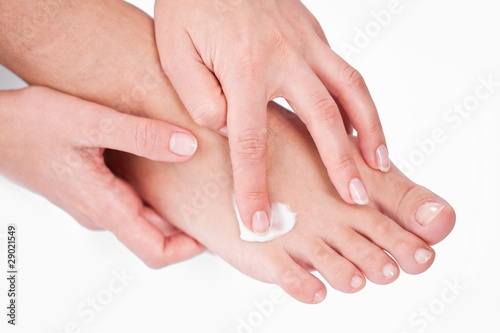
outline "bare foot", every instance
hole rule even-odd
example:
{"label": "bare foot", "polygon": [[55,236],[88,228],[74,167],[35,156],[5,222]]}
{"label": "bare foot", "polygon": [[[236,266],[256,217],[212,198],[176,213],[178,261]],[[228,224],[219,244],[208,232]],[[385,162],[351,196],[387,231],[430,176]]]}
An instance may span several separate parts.
{"label": "bare foot", "polygon": [[[166,120],[191,130],[196,134],[200,144],[198,153],[190,162],[179,165],[157,164],[121,156],[131,164],[121,170],[134,183],[150,204],[155,206],[163,215],[206,245],[214,252],[248,275],[266,282],[277,283],[293,296],[304,302],[321,301],[325,292],[323,284],[309,273],[308,269],[317,269],[333,287],[346,292],[353,292],[363,288],[365,276],[376,283],[388,283],[397,278],[399,271],[393,260],[384,251],[389,252],[407,273],[425,272],[435,256],[424,240],[432,244],[443,239],[453,229],[454,213],[449,205],[432,193],[414,184],[394,169],[387,175],[370,169],[359,158],[358,167],[369,190],[374,207],[355,207],[342,203],[332,186],[309,138],[300,124],[285,117],[274,106],[270,114],[269,137],[270,141],[269,178],[271,200],[289,203],[299,213],[297,227],[286,236],[265,244],[253,244],[240,241],[231,203],[232,187],[226,139],[194,125],[187,115],[161,68],[156,49],[152,20],[141,11],[123,1],[94,1],[64,6],[65,15],[53,18],[50,31],[39,31],[40,37],[29,42],[15,39],[2,55],[2,61],[30,83],[43,85],[126,112]],[[442,203],[446,208],[427,206],[427,213],[416,215],[417,208],[429,202]],[[425,228],[416,222],[416,216],[423,222],[436,213],[440,213]],[[161,257],[152,266],[164,266]],[[431,257],[424,263],[417,263],[426,258],[429,250]],[[80,61],[83,53],[86,61]]]}
{"label": "bare foot", "polygon": [[[267,243],[249,243],[241,240],[231,201],[233,193],[231,171],[227,141],[222,137],[205,132],[199,137],[200,147],[198,153],[191,161],[178,165],[155,163],[123,154],[112,154],[112,165],[132,183],[146,201],[172,223],[201,242],[210,250],[247,275],[265,282],[278,284],[288,293],[300,301],[308,303],[319,303],[326,295],[325,285],[308,271],[316,270],[336,289],[349,293],[359,291],[365,284],[365,277],[377,284],[392,283],[399,275],[398,264],[406,273],[417,274],[428,270],[434,259],[434,252],[427,243],[415,234],[432,243],[442,240],[453,228],[454,216],[452,208],[443,200],[426,190],[413,184],[394,167],[387,175],[367,167],[353,138],[353,149],[359,158],[357,162],[370,185],[375,204],[394,219],[389,218],[376,209],[345,204],[333,188],[315,147],[303,125],[276,105],[271,105],[269,132],[270,142],[268,180],[270,186],[271,202],[286,202],[299,214],[296,226],[290,233]],[[444,206],[438,213],[436,218],[425,227],[415,221],[415,211],[420,203],[439,202]],[[417,215],[430,218],[431,213]]]}

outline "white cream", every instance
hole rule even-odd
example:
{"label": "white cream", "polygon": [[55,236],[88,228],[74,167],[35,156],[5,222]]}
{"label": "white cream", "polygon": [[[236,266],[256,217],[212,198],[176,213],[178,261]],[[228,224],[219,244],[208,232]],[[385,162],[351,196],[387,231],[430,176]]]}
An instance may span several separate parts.
{"label": "white cream", "polygon": [[293,212],[287,204],[281,203],[272,203],[271,208],[270,229],[264,234],[257,234],[249,230],[243,223],[237,206],[235,197],[233,195],[233,205],[240,229],[240,236],[242,240],[250,242],[264,242],[272,240],[287,233],[292,230],[296,223],[296,217],[297,213]]}

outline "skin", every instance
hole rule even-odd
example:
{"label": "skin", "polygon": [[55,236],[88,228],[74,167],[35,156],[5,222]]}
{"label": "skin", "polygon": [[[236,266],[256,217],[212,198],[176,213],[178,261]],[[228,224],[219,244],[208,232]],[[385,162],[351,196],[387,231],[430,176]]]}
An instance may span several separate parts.
{"label": "skin", "polygon": [[46,88],[33,86],[19,91],[0,91],[0,173],[42,195],[67,212],[83,226],[92,230],[109,230],[134,253],[146,262],[153,259],[166,265],[185,260],[202,252],[204,248],[192,238],[180,232],[144,203],[133,188],[129,184],[118,178],[106,167],[103,156],[104,148],[116,149],[160,161],[180,162],[188,160],[191,156],[180,156],[169,151],[169,139],[176,133],[190,134],[181,128],[160,121],[127,115],[97,104],[93,103]]}
{"label": "skin", "polygon": [[310,131],[332,182],[343,199],[349,203],[366,204],[369,199],[350,150],[344,120],[348,127],[352,124],[359,134],[361,150],[367,164],[373,168],[388,171],[390,164],[383,132],[375,105],[361,75],[330,48],[321,27],[315,18],[299,0],[240,0],[232,1],[210,0],[156,0],[155,21],[156,39],[163,68],[195,122],[217,131],[227,125],[233,170],[236,198],[243,221],[248,228],[264,233],[269,225],[269,201],[266,178],[266,162],[268,158],[267,103],[280,96],[286,99]]}
{"label": "skin", "polygon": [[[188,259],[204,251],[204,247],[190,237],[180,232],[144,203],[131,186],[115,177],[104,164],[103,153],[106,148],[117,149],[155,160],[167,162],[182,162],[188,160],[196,148],[196,139],[186,130],[168,123],[141,117],[129,116],[106,107],[48,89],[40,87],[32,87],[18,91],[0,91],[0,172],[14,181],[42,195],[67,212],[83,226],[92,230],[109,230],[133,252],[145,262],[164,266]],[[43,78],[32,78],[44,74],[46,80],[59,80],[58,71],[64,68],[56,57],[48,55],[74,43],[74,37],[67,35],[62,39],[55,38],[68,22],[77,8],[78,2],[53,0],[49,1],[1,1],[0,6],[0,62],[15,70],[31,84],[43,83]],[[80,58],[86,45],[84,41],[80,44],[81,49],[74,48],[75,53],[64,60],[83,65],[79,67],[74,66],[73,79],[60,82],[71,88],[91,85],[92,75],[83,73],[91,68]],[[44,67],[46,71],[42,73],[32,67],[35,63]],[[82,40],[92,31],[80,31]],[[149,76],[140,83],[148,84]],[[180,142],[190,137],[188,144]],[[80,96],[93,100],[91,96]]]}
{"label": "skin", "polygon": [[[134,185],[146,202],[172,223],[198,240],[244,273],[263,281],[277,284],[298,300],[309,303],[317,303],[325,297],[325,286],[307,270],[317,269],[334,288],[347,292],[356,292],[364,286],[366,278],[378,284],[390,283],[399,276],[399,268],[384,250],[390,253],[404,271],[413,274],[424,272],[431,264],[435,255],[429,246],[445,238],[453,227],[455,220],[454,211],[448,203],[428,190],[415,184],[401,174],[394,166],[385,174],[374,170],[364,162],[357,144],[353,142],[351,148],[357,165],[373,196],[371,207],[354,206],[344,202],[328,180],[328,174],[304,124],[272,103],[269,107],[270,158],[268,172],[271,200],[287,202],[299,215],[296,228],[285,236],[264,244],[247,243],[240,240],[231,203],[232,190],[232,171],[229,165],[229,144],[225,138],[194,123],[162,72],[154,41],[152,20],[142,12],[121,1],[100,1],[99,5],[86,0],[64,16],[69,21],[59,26],[55,20],[51,29],[58,29],[57,39],[51,38],[52,45],[40,51],[33,58],[29,49],[18,55],[17,70],[28,81],[52,86],[59,90],[123,110],[175,123],[195,133],[199,143],[197,154],[191,160],[181,164],[154,163],[124,155],[111,154],[107,161]],[[439,203],[444,207],[431,222],[424,226],[416,222],[417,211],[428,202]],[[57,50],[80,35],[82,43],[73,43],[76,47],[63,54]],[[138,87],[148,87],[147,98],[123,99],[138,94]],[[423,249],[431,254],[424,263],[417,262],[416,254]],[[74,62],[83,54],[79,47],[85,42],[86,62]],[[208,200],[194,201],[200,192],[208,191]],[[394,269],[391,277],[384,276],[388,264]],[[87,73],[93,80],[80,80],[80,73]],[[149,260],[148,265],[161,268],[162,263]],[[99,33],[105,26],[108,30],[106,34]]]}

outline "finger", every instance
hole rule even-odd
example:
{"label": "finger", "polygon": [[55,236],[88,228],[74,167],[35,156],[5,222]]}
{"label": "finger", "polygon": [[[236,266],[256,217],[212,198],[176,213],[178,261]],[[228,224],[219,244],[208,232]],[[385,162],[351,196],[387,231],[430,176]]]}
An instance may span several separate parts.
{"label": "finger", "polygon": [[340,111],[346,132],[349,135],[353,135],[353,126],[349,118],[349,117],[341,104],[334,100]]}
{"label": "finger", "polygon": [[144,205],[143,210],[143,215],[146,220],[162,232],[164,236],[168,237],[182,233],[181,231],[174,226],[159,215],[155,210],[148,206]]}
{"label": "finger", "polygon": [[161,61],[163,69],[171,81],[175,89],[194,121],[201,126],[210,128],[222,134],[227,136],[226,117],[226,101],[221,87],[217,78],[207,67],[195,48],[190,37],[187,32],[179,32],[176,37],[172,40],[172,44],[158,42]]}
{"label": "finger", "polygon": [[151,268],[159,268],[186,260],[204,251],[204,247],[192,238],[182,233],[169,237],[165,237],[164,232],[158,228],[147,218],[151,216],[151,211],[144,207],[140,199],[132,188],[122,180],[115,178],[113,182],[103,187],[102,193],[97,193],[94,197],[99,198],[99,202],[94,204],[94,208],[102,213],[95,213],[96,222],[112,232],[118,239]]}
{"label": "finger", "polygon": [[234,180],[234,185],[237,204],[241,218],[246,227],[255,232],[262,233],[266,232],[270,225],[270,213],[266,172],[267,144],[267,99],[264,91],[260,91],[256,88],[251,89],[250,85],[236,84],[231,87],[227,95],[229,108],[228,117],[229,140]]}
{"label": "finger", "polygon": [[108,108],[93,104],[92,108],[87,108],[88,113],[81,117],[88,120],[82,122],[82,139],[80,144],[96,147],[112,149],[130,153],[139,156],[158,161],[169,162],[182,162],[190,159],[197,149],[197,141],[195,137],[187,131],[181,128],[166,122],[123,114]]}
{"label": "finger", "polygon": [[308,62],[314,71],[325,85],[329,91],[342,105],[358,133],[362,155],[367,163],[373,168],[386,172],[390,170],[390,165],[387,147],[382,127],[376,107],[363,78],[360,73],[351,66],[322,42],[319,42],[308,55]]}
{"label": "finger", "polygon": [[322,83],[308,67],[304,66],[300,69],[296,69],[294,79],[284,87],[287,100],[307,126],[313,138],[333,184],[343,199],[348,203],[367,204],[368,200],[367,193],[351,152],[350,145],[339,108]]}

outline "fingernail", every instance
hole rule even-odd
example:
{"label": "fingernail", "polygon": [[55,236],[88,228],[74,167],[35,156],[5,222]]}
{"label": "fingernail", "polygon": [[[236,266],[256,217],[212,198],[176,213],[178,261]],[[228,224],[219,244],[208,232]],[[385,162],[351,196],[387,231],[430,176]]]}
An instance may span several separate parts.
{"label": "fingernail", "polygon": [[225,126],[219,129],[219,133],[227,137],[228,137],[228,131],[227,126]]}
{"label": "fingernail", "polygon": [[322,302],[326,296],[326,294],[325,290],[322,289],[318,291],[314,294],[313,300],[313,304],[317,304]]}
{"label": "fingernail", "polygon": [[389,263],[385,265],[382,270],[383,276],[388,279],[390,279],[395,276],[396,272],[397,274],[397,269],[394,264],[390,263]]}
{"label": "fingernail", "polygon": [[432,202],[427,202],[422,205],[417,211],[415,215],[415,219],[420,225],[425,226],[429,224],[445,207],[445,206],[438,203]]}
{"label": "fingernail", "polygon": [[363,278],[357,275],[356,275],[352,278],[351,282],[351,286],[353,289],[357,289],[361,286],[363,282]]}
{"label": "fingernail", "polygon": [[183,156],[192,156],[197,149],[197,142],[196,138],[191,135],[187,133],[181,132],[174,132],[170,138],[170,142],[169,147],[171,152],[178,155]]}
{"label": "fingernail", "polygon": [[427,249],[423,248],[419,249],[415,252],[415,258],[416,262],[420,264],[424,264],[430,260],[432,256],[432,252]]}
{"label": "fingernail", "polygon": [[390,169],[390,163],[388,150],[386,146],[382,145],[377,149],[376,153],[377,157],[377,162],[379,170],[383,172],[388,172]]}
{"label": "fingernail", "polygon": [[254,232],[259,233],[266,233],[268,230],[270,225],[268,217],[266,212],[262,211],[257,211],[259,212],[254,213],[252,220],[252,228]]}
{"label": "fingernail", "polygon": [[368,197],[367,192],[363,183],[360,179],[356,178],[355,178],[350,181],[349,187],[352,200],[356,203],[360,205],[364,205],[368,204],[369,200]]}

